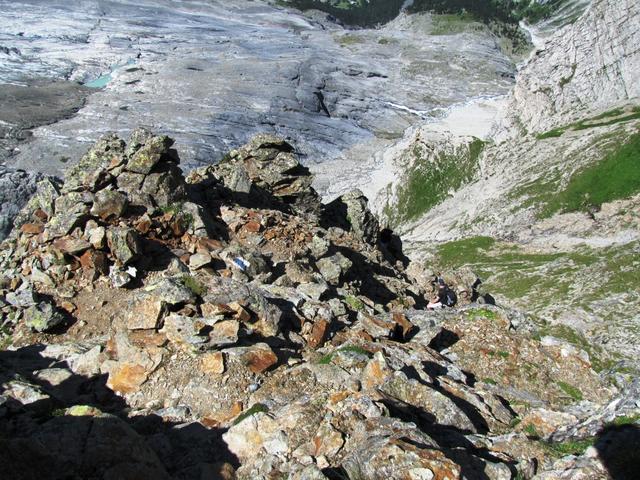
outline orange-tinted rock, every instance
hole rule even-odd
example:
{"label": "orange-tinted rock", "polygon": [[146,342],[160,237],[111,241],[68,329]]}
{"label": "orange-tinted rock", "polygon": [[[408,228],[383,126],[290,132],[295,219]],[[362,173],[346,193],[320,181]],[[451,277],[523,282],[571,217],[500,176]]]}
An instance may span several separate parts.
{"label": "orange-tinted rock", "polygon": [[244,225],[243,229],[248,232],[253,233],[258,233],[262,229],[262,225],[257,221],[249,221]]}
{"label": "orange-tinted rock", "polygon": [[74,312],[75,311],[77,307],[72,303],[68,301],[63,301],[60,306],[63,309],[70,313]]}
{"label": "orange-tinted rock", "polygon": [[209,238],[198,238],[196,245],[197,250],[203,250],[207,252],[218,252],[224,248],[224,245],[218,240],[213,239]]}
{"label": "orange-tinted rock", "polygon": [[415,329],[415,326],[408,320],[404,314],[397,312],[393,314],[393,321],[397,324],[398,328],[396,329],[396,333],[398,333],[402,339],[406,339],[409,334]]}
{"label": "orange-tinted rock", "polygon": [[147,380],[148,374],[143,366],[136,364],[126,363],[118,366],[112,371],[110,373],[107,385],[111,390],[125,394],[137,391],[142,384]]}
{"label": "orange-tinted rock", "polygon": [[23,224],[20,228],[20,231],[23,233],[34,235],[42,233],[44,230],[44,226],[41,224],[29,223],[25,223],[27,224]]}
{"label": "orange-tinted rock", "polygon": [[188,228],[188,224],[183,216],[177,215],[173,221],[170,226],[174,236],[176,237],[180,237],[185,234]]}
{"label": "orange-tinted rock", "polygon": [[239,323],[234,320],[226,320],[217,322],[213,325],[213,329],[209,333],[209,340],[212,345],[217,345],[221,346],[234,344],[238,341]]}
{"label": "orange-tinted rock", "polygon": [[166,303],[154,297],[150,296],[139,299],[132,307],[127,316],[127,327],[132,330],[141,329],[156,329],[159,325],[160,322],[166,311]]}
{"label": "orange-tinted rock", "polygon": [[236,302],[232,302],[227,306],[234,311],[234,318],[241,322],[246,323],[251,320],[251,315],[243,306]]}
{"label": "orange-tinted rock", "polygon": [[347,391],[342,391],[340,392],[332,393],[329,398],[329,402],[332,404],[336,404],[341,402],[351,395],[351,392]]}
{"label": "orange-tinted rock", "polygon": [[390,338],[396,329],[396,323],[387,319],[366,314],[362,314],[362,317],[360,321],[365,331],[374,338]]}
{"label": "orange-tinted rock", "polygon": [[142,219],[137,223],[136,223],[135,227],[137,231],[144,235],[148,233],[150,229],[152,224],[150,219]]}
{"label": "orange-tinted rock", "polygon": [[362,373],[361,383],[364,390],[369,390],[374,389],[382,384],[393,373],[387,365],[384,357],[381,352],[377,352],[374,356],[367,364]]}
{"label": "orange-tinted rock", "polygon": [[316,434],[312,441],[314,446],[313,456],[316,457],[323,455],[329,457],[336,455],[344,445],[344,439],[342,433],[333,428],[329,423],[323,423],[316,433]]}
{"label": "orange-tinted rock", "polygon": [[49,218],[46,212],[45,212],[41,209],[39,208],[34,211],[34,216],[40,220],[44,222],[46,222],[48,219]]}
{"label": "orange-tinted rock", "polygon": [[220,410],[208,415],[201,420],[201,423],[205,426],[209,428],[216,428],[224,424],[228,423],[239,415],[243,410],[243,404],[239,401],[235,401],[230,407]]}
{"label": "orange-tinted rock", "polygon": [[516,430],[527,433],[531,427],[543,438],[547,438],[557,430],[562,427],[573,424],[577,421],[576,417],[568,413],[554,411],[540,408],[531,411],[520,420],[522,420],[518,425]]}
{"label": "orange-tinted rock", "polygon": [[68,237],[56,239],[53,243],[53,246],[60,251],[67,254],[76,255],[90,248],[91,248],[91,244],[83,239],[79,239]]}
{"label": "orange-tinted rock", "polygon": [[227,305],[221,304],[217,304],[206,302],[200,306],[203,316],[208,317],[219,315],[232,315],[235,313],[234,310]]}
{"label": "orange-tinted rock", "polygon": [[314,323],[311,332],[307,341],[307,344],[310,348],[315,349],[321,346],[324,342],[328,333],[329,327],[329,322],[324,319],[320,319]]}
{"label": "orange-tinted rock", "polygon": [[219,375],[225,372],[224,355],[222,352],[213,352],[202,355],[201,360],[201,365],[200,367],[203,372],[212,375]]}
{"label": "orange-tinted rock", "polygon": [[274,352],[267,346],[251,349],[243,355],[243,360],[246,366],[254,373],[258,374],[263,372],[278,363],[278,359]]}
{"label": "orange-tinted rock", "polygon": [[161,347],[167,343],[167,339],[165,335],[156,332],[152,330],[135,330],[130,332],[129,332],[128,336],[132,344],[138,347],[144,348],[155,347]]}
{"label": "orange-tinted rock", "polygon": [[93,250],[87,250],[80,258],[80,264],[84,271],[90,271],[92,270],[101,275],[107,275],[109,267],[107,258],[104,252],[97,251]]}

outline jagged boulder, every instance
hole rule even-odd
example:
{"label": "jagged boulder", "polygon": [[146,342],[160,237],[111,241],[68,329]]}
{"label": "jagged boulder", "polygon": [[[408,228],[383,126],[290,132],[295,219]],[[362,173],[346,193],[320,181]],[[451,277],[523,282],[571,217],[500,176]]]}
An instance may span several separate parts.
{"label": "jagged boulder", "polygon": [[45,332],[50,330],[63,323],[65,319],[61,312],[53,305],[47,301],[43,301],[27,308],[24,313],[24,317],[25,325],[38,332]]}
{"label": "jagged boulder", "polygon": [[327,205],[325,216],[327,222],[333,223],[337,222],[346,229],[351,231],[361,240],[369,244],[376,244],[380,231],[380,229],[378,221],[368,208],[368,200],[360,190],[356,189],[344,195],[343,195]]}
{"label": "jagged boulder", "polygon": [[110,189],[105,189],[98,192],[95,197],[90,212],[94,216],[99,217],[104,220],[113,217],[118,218],[123,215],[127,206],[128,202],[126,195]]}
{"label": "jagged boulder", "polygon": [[110,170],[119,166],[124,162],[125,157],[124,153],[125,143],[114,134],[109,134],[104,136],[80,159],[78,163],[67,171],[63,188],[64,193],[79,191],[86,191],[95,192],[100,189],[106,187],[113,179]]}
{"label": "jagged boulder", "polygon": [[231,151],[216,167],[209,168],[209,172],[221,181],[225,187],[235,192],[259,196],[259,191],[266,192],[287,205],[291,205],[299,210],[315,212],[319,209],[320,201],[319,196],[311,186],[313,178],[308,169],[299,163],[294,152],[294,147],[281,138],[263,134],[255,137],[246,145],[236,150]]}
{"label": "jagged boulder", "polygon": [[118,263],[121,265],[126,265],[136,260],[141,252],[141,250],[138,233],[134,229],[125,227],[117,227],[108,230],[107,235],[107,240],[110,252]]}

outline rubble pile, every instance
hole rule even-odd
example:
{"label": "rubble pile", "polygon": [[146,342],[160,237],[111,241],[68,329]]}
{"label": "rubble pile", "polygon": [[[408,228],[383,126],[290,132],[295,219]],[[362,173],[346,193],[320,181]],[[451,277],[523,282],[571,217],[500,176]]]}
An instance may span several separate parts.
{"label": "rubble pile", "polygon": [[[639,406],[630,400],[610,402],[619,393],[592,370],[588,354],[556,339],[535,340],[519,326],[526,321],[515,313],[479,303],[478,280],[472,272],[458,272],[447,277],[461,298],[457,309],[424,311],[432,290],[427,273],[408,262],[396,237],[381,229],[358,190],[324,206],[313,189],[311,173],[298,162],[293,147],[283,140],[262,134],[218,163],[183,175],[171,139],[140,128],[126,143],[112,135],[101,139],[68,173],[64,181],[44,178],[0,250],[0,280],[3,341],[9,347],[0,352],[0,457],[11,478],[41,478],[458,479],[560,478],[564,471],[606,476],[606,463],[597,451],[599,429],[616,418],[637,415]],[[570,441],[592,441],[594,448],[560,460],[558,446]]]}

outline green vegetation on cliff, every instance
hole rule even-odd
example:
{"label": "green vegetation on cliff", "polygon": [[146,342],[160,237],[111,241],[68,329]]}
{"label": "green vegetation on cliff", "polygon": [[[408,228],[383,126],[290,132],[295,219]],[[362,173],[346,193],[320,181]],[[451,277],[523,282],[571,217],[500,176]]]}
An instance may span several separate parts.
{"label": "green vegetation on cliff", "polygon": [[572,176],[564,189],[549,199],[539,215],[543,218],[549,217],[557,212],[587,211],[593,208],[598,208],[604,203],[629,197],[640,192],[640,133],[631,136],[627,143],[617,147],[609,153],[600,161],[577,172]]}
{"label": "green vegetation on cliff", "polygon": [[[412,152],[414,161],[406,174],[406,181],[398,187],[397,196],[397,202],[392,216],[394,220],[401,222],[415,220],[432,208],[440,203],[453,191],[458,189],[473,178],[477,171],[479,157],[484,148],[485,144],[482,140],[477,139],[466,145],[456,147],[452,153],[441,153],[435,159],[426,158],[427,153],[422,146],[416,145]],[[386,212],[390,213],[391,207]]]}
{"label": "green vegetation on cliff", "polygon": [[[520,20],[525,19],[533,23],[551,15],[564,0],[552,0],[544,4],[540,4],[529,0],[415,0],[413,4],[409,9],[409,13],[428,12],[443,14],[456,14],[468,15],[475,19],[486,22],[498,21],[510,24],[517,24]],[[303,10],[317,9],[330,14],[347,24],[367,27],[388,22],[398,15],[405,0],[331,0],[327,1],[315,0],[277,0],[280,5],[291,6]]]}
{"label": "green vegetation on cliff", "polygon": [[566,131],[578,131],[592,128],[608,126],[633,120],[640,119],[640,107],[635,106],[628,111],[621,109],[614,109],[603,113],[588,119],[586,119],[564,126],[555,128],[551,130],[535,135],[538,140],[561,137]]}
{"label": "green vegetation on cliff", "polygon": [[337,0],[326,2],[315,0],[280,0],[276,3],[286,6],[292,6],[301,10],[306,10],[315,9],[323,11],[333,16],[346,24],[360,26],[364,27],[387,23],[396,17],[400,11],[404,0],[369,0],[368,2],[364,0]]}
{"label": "green vegetation on cliff", "polygon": [[416,0],[409,10],[413,12],[430,11],[447,14],[465,12],[473,15],[486,22],[494,20],[515,24],[524,18],[532,23],[550,16],[564,0],[553,0],[544,4],[541,4],[527,0]]}

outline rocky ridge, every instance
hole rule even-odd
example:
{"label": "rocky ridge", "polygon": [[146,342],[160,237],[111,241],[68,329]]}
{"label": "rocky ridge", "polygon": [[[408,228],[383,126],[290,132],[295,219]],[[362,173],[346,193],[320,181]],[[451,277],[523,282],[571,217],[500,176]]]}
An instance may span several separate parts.
{"label": "rocky ridge", "polygon": [[103,137],[61,181],[44,177],[0,251],[2,328],[7,349],[0,351],[0,455],[4,470],[11,478],[127,478],[458,479],[563,478],[567,471],[588,478],[609,478],[638,466],[618,459],[634,457],[622,440],[640,413],[633,390],[623,397],[593,371],[589,355],[565,342],[530,336],[528,319],[520,313],[495,307],[471,270],[453,272],[446,278],[460,297],[459,308],[436,312],[425,311],[425,298],[432,294],[429,272],[405,258],[398,237],[379,227],[362,194],[356,190],[324,206],[311,186],[312,179],[286,141],[265,134],[229,154],[217,165],[196,169],[184,177],[172,139],[137,129],[126,143],[114,135]]}

